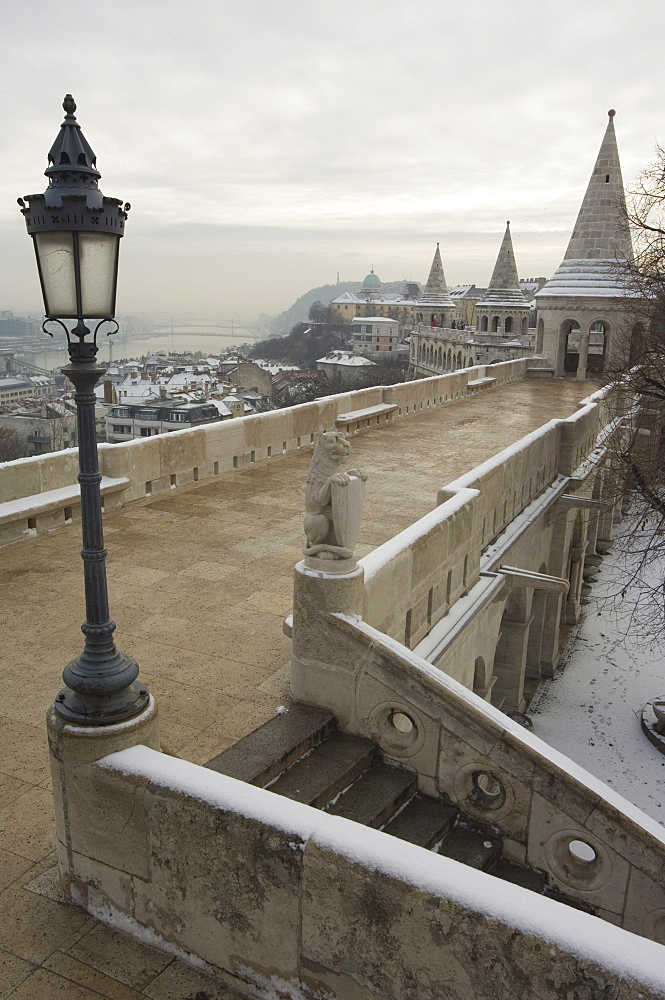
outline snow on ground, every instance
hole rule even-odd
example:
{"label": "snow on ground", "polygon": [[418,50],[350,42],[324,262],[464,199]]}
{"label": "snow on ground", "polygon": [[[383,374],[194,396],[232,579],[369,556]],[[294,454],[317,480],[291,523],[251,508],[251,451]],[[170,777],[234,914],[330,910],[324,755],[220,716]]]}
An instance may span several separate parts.
{"label": "snow on ground", "polygon": [[[617,541],[611,554],[604,559],[581,621],[556,677],[543,683],[531,705],[535,734],[597,776],[661,824],[665,825],[665,757],[647,739],[640,726],[640,714],[646,702],[665,693],[665,636],[658,642],[640,641],[637,629],[631,629],[628,610],[638,591],[638,584],[630,584],[622,601],[613,598],[621,591],[630,575],[630,561]],[[622,533],[633,535],[634,526],[624,521]],[[652,566],[647,572],[657,581],[657,570]]]}

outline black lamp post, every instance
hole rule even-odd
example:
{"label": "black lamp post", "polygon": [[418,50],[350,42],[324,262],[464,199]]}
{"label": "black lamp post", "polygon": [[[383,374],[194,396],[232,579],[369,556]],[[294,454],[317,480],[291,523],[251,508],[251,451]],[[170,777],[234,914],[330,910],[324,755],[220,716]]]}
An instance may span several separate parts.
{"label": "black lamp post", "polygon": [[[116,649],[112,636],[116,627],[109,614],[96,435],[94,387],[105,370],[96,363],[98,329],[108,321],[118,328],[114,319],[119,243],[130,206],[99,191],[95,155],[82,133],[74,115],[76,106],[70,94],[62,102],[66,116],[48,156],[48,186],[44,194],[29,195],[18,201],[34,243],[46,314],[43,330],[49,322],[57,322],[66,332],[70,362],[62,371],[75,386],[78,435],[86,620],[81,627],[86,639],[82,653],[63,669],[64,689],[56,696],[55,709],[63,719],[77,724],[103,726],[130,719],[142,712],[149,700],[148,688],[137,682],[138,668],[136,662]],[[97,320],[92,335],[84,320]],[[77,320],[71,331],[62,320]]]}

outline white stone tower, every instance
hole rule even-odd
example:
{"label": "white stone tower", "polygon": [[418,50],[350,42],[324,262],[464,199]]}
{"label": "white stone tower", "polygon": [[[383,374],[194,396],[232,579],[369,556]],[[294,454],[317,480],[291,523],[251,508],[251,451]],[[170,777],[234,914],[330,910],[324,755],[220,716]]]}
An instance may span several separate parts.
{"label": "white stone tower", "polygon": [[499,334],[506,336],[524,336],[527,332],[530,307],[520,287],[510,230],[510,223],[508,220],[502,242],[488,289],[481,299],[476,303],[477,323],[477,331]]}
{"label": "white stone tower", "polygon": [[455,308],[447,287],[438,242],[436,248],[427,283],[422,296],[419,300],[417,306],[417,318],[419,322],[428,326],[449,328]]}
{"label": "white stone tower", "polygon": [[536,295],[539,315],[535,353],[545,355],[553,365],[557,376],[572,374],[583,380],[587,374],[604,371],[608,363],[628,355],[630,340],[636,331],[635,300],[622,273],[622,263],[632,258],[631,236],[625,213],[625,199],[613,119],[616,111],[610,109],[608,123],[591,177],[562,263],[552,278]]}

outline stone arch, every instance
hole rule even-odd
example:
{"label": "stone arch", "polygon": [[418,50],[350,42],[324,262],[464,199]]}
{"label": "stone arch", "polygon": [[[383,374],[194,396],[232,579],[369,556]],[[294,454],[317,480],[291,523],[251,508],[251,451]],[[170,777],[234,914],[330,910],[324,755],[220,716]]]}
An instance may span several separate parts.
{"label": "stone arch", "polygon": [[500,316],[496,315],[492,317],[491,326],[491,332],[499,332],[499,317]]}
{"label": "stone arch", "polygon": [[577,372],[579,361],[579,356],[581,333],[579,322],[574,319],[565,319],[560,326],[559,338],[560,350],[559,357],[563,359],[563,364],[561,374],[565,372]]}
{"label": "stone arch", "polygon": [[438,353],[437,366],[440,371],[441,370],[443,366],[443,349],[440,345],[438,349]]}
{"label": "stone arch", "polygon": [[505,711],[513,710],[523,711],[525,707],[524,686],[532,590],[524,587],[513,587],[509,593],[501,620],[494,659],[493,670],[496,677],[496,682],[492,689],[491,698],[492,704]]}
{"label": "stone arch", "polygon": [[485,315],[486,316],[482,316],[481,320],[480,327],[481,332],[487,332],[488,330],[488,317]]}
{"label": "stone arch", "polygon": [[504,323],[504,333],[508,334],[513,332],[513,316],[507,316]]}
{"label": "stone arch", "polygon": [[461,351],[459,351],[457,357],[457,368],[461,368],[462,366],[462,355]]}
{"label": "stone arch", "polygon": [[603,319],[599,319],[592,322],[589,329],[589,342],[587,364],[587,372],[591,373],[596,372],[601,372],[604,370],[607,345],[609,335],[609,324]]}
{"label": "stone arch", "polygon": [[544,332],[544,321],[542,317],[538,319],[535,349],[535,354],[541,354],[543,350]]}
{"label": "stone arch", "polygon": [[523,316],[521,322],[521,335],[524,336],[527,334],[528,328],[528,320],[526,316]]}
{"label": "stone arch", "polygon": [[447,353],[446,370],[451,372],[452,368],[452,355],[451,350],[449,347]]}

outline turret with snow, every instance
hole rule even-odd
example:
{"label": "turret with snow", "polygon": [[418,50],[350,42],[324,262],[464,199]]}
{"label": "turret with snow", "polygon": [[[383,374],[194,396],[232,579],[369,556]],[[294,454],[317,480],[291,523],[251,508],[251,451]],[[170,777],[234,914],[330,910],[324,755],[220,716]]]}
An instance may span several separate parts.
{"label": "turret with snow", "polygon": [[634,316],[636,302],[624,265],[633,258],[614,122],[615,111],[610,109],[608,123],[591,177],[563,261],[551,279],[536,295],[539,315],[535,353],[546,355],[552,364],[556,375],[575,374],[580,380],[590,374],[604,372],[609,364],[622,363],[629,357],[631,340],[641,332]]}

